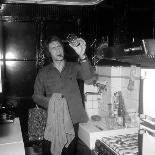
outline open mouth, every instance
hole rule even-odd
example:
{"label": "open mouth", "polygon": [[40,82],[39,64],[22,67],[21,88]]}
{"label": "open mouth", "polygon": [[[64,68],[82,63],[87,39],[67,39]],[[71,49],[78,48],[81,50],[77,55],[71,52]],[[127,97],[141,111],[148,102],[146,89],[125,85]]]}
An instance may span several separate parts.
{"label": "open mouth", "polygon": [[56,56],[60,57],[64,57],[63,56],[62,54],[60,54]]}

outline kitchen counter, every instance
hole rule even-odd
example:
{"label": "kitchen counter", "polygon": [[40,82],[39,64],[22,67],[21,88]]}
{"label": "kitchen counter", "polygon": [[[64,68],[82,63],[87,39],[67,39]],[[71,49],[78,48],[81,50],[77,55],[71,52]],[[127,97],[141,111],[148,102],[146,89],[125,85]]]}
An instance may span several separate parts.
{"label": "kitchen counter", "polygon": [[[112,143],[109,141],[108,140],[105,144],[104,140],[112,137],[124,136],[127,135],[127,136],[132,135],[138,134],[138,154],[141,155],[155,155],[155,134],[154,125],[147,125],[148,123],[143,122],[145,123],[140,124],[139,128],[128,128],[113,130],[105,130],[105,131],[99,128],[95,124],[95,126],[91,123],[87,122],[89,123],[80,123],[79,128],[79,137],[89,149],[94,151],[99,150],[96,152],[100,152],[99,151],[103,154],[103,152],[108,155],[118,155],[120,153],[113,152],[114,147],[113,146],[111,150]],[[110,144],[110,146],[109,146],[106,144]],[[122,139],[121,137],[120,140]]]}
{"label": "kitchen counter", "polygon": [[113,136],[121,134],[125,134],[130,133],[130,134],[134,133],[138,133],[138,128],[127,128],[111,130],[104,130],[95,124],[95,126],[93,123],[89,122],[87,123],[80,123],[79,126],[79,130],[78,135],[81,140],[89,147],[89,149],[93,150],[95,146],[95,143],[97,139],[101,139],[104,136]]}
{"label": "kitchen counter", "polygon": [[6,123],[0,124],[0,155],[25,155],[25,151],[24,146],[22,135],[20,123],[19,118],[15,118],[13,123]]}

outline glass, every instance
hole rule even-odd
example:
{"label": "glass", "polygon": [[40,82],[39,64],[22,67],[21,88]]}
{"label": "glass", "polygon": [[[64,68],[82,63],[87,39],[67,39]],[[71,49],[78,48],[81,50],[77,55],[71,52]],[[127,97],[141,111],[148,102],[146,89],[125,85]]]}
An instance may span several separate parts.
{"label": "glass", "polygon": [[70,43],[68,44],[71,44],[76,47],[80,45],[80,43],[78,41],[78,37],[74,34],[70,34],[66,37],[66,41]]}

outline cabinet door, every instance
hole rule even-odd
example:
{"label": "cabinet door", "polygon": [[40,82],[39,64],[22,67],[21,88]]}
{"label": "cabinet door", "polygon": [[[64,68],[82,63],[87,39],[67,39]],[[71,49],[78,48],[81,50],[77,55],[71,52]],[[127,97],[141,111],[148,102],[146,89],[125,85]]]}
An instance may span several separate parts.
{"label": "cabinet door", "polygon": [[3,39],[3,67],[4,73],[3,71],[4,83],[4,90],[5,96],[15,96],[20,97],[31,96],[33,93],[33,89],[34,81],[36,73],[36,59],[37,39],[37,26],[38,25],[33,22],[4,22],[3,25],[3,35],[2,33]]}

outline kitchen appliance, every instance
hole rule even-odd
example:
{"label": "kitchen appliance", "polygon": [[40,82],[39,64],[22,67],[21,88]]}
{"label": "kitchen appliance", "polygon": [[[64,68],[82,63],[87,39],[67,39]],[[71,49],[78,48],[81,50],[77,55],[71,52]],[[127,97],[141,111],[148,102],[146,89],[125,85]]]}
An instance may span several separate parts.
{"label": "kitchen appliance", "polygon": [[141,71],[141,90],[140,113],[140,120],[141,120],[139,132],[140,134],[139,142],[141,147],[140,148],[140,155],[154,155],[155,153],[155,115],[155,99],[154,95],[155,77],[155,69],[153,68],[142,68]]}

